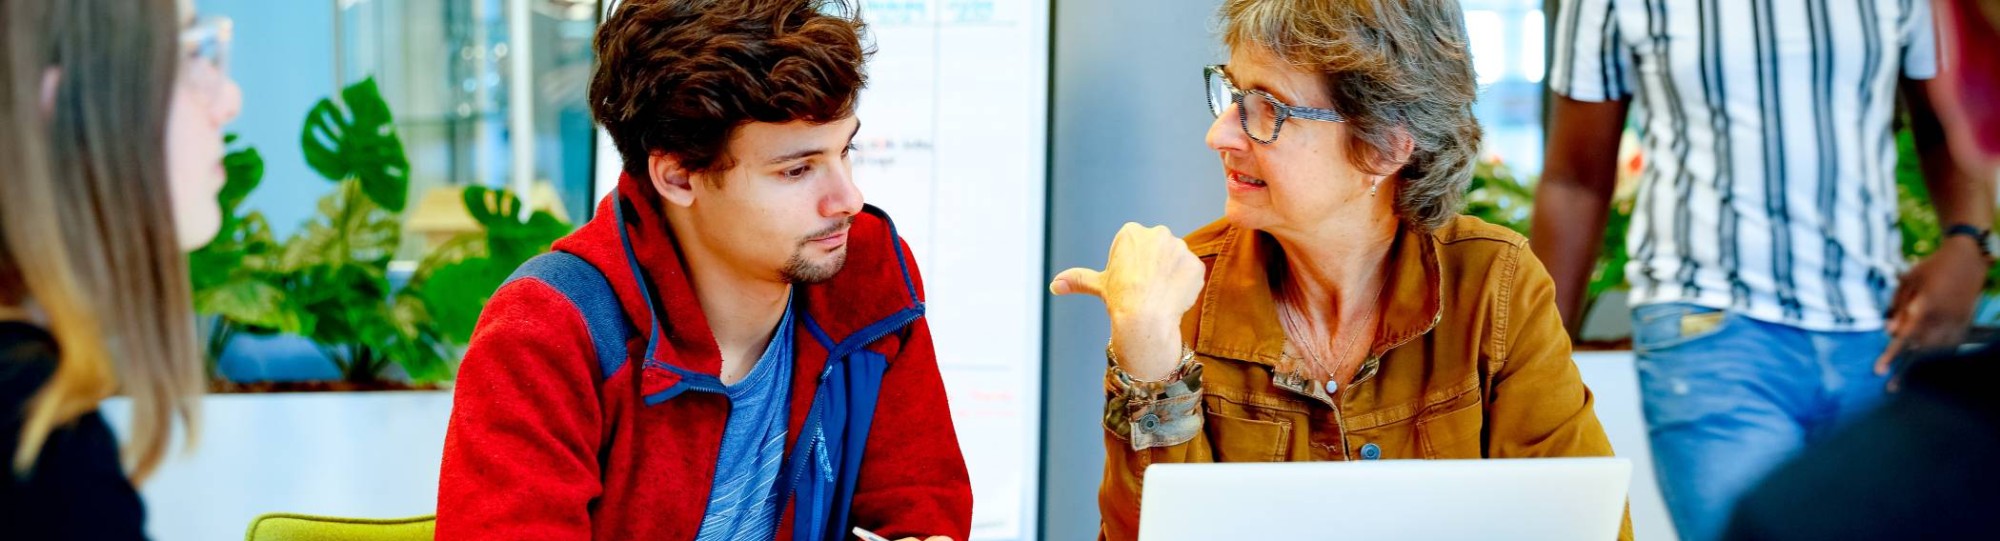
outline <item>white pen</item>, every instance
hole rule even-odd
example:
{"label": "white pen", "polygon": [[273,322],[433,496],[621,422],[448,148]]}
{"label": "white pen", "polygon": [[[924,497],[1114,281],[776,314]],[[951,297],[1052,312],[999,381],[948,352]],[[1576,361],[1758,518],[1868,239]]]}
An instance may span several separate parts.
{"label": "white pen", "polygon": [[857,526],[853,528],[852,532],[863,541],[891,541],[864,528]]}

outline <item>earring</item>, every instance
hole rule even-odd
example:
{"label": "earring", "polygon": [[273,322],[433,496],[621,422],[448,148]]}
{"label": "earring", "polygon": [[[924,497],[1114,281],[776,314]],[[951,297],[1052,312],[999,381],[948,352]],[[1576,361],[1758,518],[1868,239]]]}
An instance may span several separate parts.
{"label": "earring", "polygon": [[1379,178],[1372,183],[1369,192],[1368,190],[1368,195],[1372,197],[1376,196],[1378,192],[1381,181]]}

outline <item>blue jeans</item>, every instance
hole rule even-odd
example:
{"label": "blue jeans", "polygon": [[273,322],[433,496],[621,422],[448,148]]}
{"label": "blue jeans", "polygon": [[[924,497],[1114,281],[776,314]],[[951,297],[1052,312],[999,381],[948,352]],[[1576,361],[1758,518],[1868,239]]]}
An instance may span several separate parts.
{"label": "blue jeans", "polygon": [[1677,530],[1686,541],[1708,541],[1721,536],[1739,496],[1804,447],[1880,402],[1888,378],[1873,375],[1873,363],[1888,345],[1885,332],[1815,332],[1749,318],[1733,313],[1685,304],[1653,304],[1633,308],[1634,347],[1644,409],[1658,480]]}

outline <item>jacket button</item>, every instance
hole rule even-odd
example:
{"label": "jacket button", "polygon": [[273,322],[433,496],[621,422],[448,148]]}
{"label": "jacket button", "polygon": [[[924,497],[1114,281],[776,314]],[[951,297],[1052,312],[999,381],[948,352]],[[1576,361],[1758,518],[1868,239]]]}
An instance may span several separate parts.
{"label": "jacket button", "polygon": [[1361,446],[1360,454],[1363,460],[1378,460],[1381,456],[1381,448],[1376,443],[1368,443]]}
{"label": "jacket button", "polygon": [[1154,414],[1147,414],[1140,419],[1140,425],[1142,429],[1151,431],[1156,428],[1158,424],[1158,417]]}

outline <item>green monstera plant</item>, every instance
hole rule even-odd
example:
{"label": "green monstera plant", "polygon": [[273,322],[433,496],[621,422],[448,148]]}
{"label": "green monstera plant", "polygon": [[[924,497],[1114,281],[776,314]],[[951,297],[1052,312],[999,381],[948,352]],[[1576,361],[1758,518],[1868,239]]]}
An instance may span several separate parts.
{"label": "green monstera plant", "polygon": [[387,267],[401,241],[400,213],[407,202],[409,164],[390,109],[372,78],[344,88],[339,100],[321,99],[308,114],[300,140],[308,166],[337,186],[319,201],[317,214],[287,245],[280,264],[291,272],[286,283],[293,301],[314,317],[315,325],[302,334],[316,342],[340,370],[344,380],[357,382],[375,380],[392,363],[400,365],[414,382],[428,382],[449,379],[449,350],[429,324],[418,296],[409,286],[392,291]]}
{"label": "green monstera plant", "polygon": [[409,163],[390,110],[373,79],[343,88],[339,100],[323,99],[309,113],[300,139],[308,166],[335,186],[318,201],[317,214],[287,240],[277,242],[260,212],[238,212],[243,199],[261,183],[263,162],[254,149],[237,149],[224,160],[229,179],[219,198],[226,215],[220,235],[192,255],[196,311],[212,317],[208,341],[211,370],[237,334],[296,334],[312,340],[350,384],[381,383],[389,366],[400,366],[414,384],[424,385],[450,379],[453,353],[467,342],[483,303],[514,268],[569,230],[569,225],[542,211],[519,221],[521,202],[509,192],[475,187],[466,190],[466,206],[484,230],[459,236],[424,259],[403,286],[394,288],[389,265],[403,239],[400,216],[409,198]]}
{"label": "green monstera plant", "polygon": [[[300,333],[312,326],[311,316],[293,304],[280,284],[285,273],[280,262],[286,247],[275,238],[262,212],[239,212],[242,201],[261,183],[265,162],[254,148],[234,147],[224,160],[227,181],[218,196],[223,218],[217,237],[190,254],[193,301],[197,313],[214,316],[206,321],[209,375],[216,378],[216,363],[223,348],[241,332],[270,333]],[[228,144],[235,145],[236,137],[232,135],[225,138]]]}
{"label": "green monstera plant", "polygon": [[330,181],[356,180],[369,201],[390,212],[402,212],[407,201],[409,164],[390,109],[372,77],[342,89],[340,102],[325,98],[316,103],[308,114],[300,139],[304,156],[309,166]]}
{"label": "green monstera plant", "polygon": [[515,269],[532,257],[548,250],[553,242],[570,231],[572,227],[548,211],[535,211],[524,221],[519,219],[524,205],[518,197],[508,191],[472,186],[463,191],[463,202],[468,212],[481,227],[480,232],[462,234],[448,241],[423,262],[413,282],[423,284],[422,295],[440,332],[453,343],[468,344],[478,316],[490,296]]}

